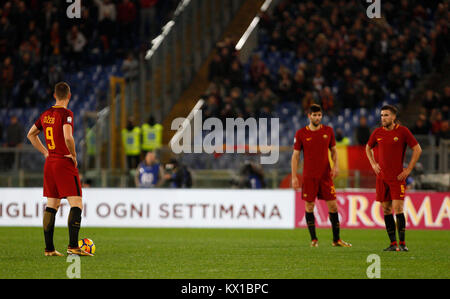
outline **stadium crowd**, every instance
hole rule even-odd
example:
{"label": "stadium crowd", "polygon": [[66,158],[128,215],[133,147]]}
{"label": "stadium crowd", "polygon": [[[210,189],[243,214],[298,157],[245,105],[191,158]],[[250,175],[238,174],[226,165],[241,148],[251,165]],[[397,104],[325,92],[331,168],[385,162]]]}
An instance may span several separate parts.
{"label": "stadium crowd", "polygon": [[[262,13],[259,51],[254,53],[247,66],[242,64],[231,39],[226,39],[218,44],[209,71],[210,87],[205,94],[207,115],[221,118],[232,117],[267,117],[279,102],[300,102],[304,109],[314,102],[322,105],[326,114],[332,116],[340,113],[343,108],[363,108],[372,109],[388,98],[396,97],[403,108],[409,101],[411,92],[421,77],[433,71],[440,72],[450,46],[448,2],[439,3],[424,1],[383,1],[383,14],[389,25],[385,26],[369,21],[364,10],[357,0],[345,1],[304,1],[284,0],[270,13]],[[448,122],[448,89],[441,101],[431,100],[425,103],[429,119],[442,119],[442,123]],[[277,70],[270,69],[266,57],[276,57],[281,62]],[[294,57],[295,64],[294,69],[284,64],[282,58],[290,55]],[[363,128],[358,133],[367,135],[367,129]],[[439,133],[436,125],[430,132]],[[442,107],[427,107],[430,105],[442,105]],[[364,140],[367,136],[362,136],[358,140]],[[441,108],[447,113],[439,112]]]}
{"label": "stadium crowd", "polygon": [[[180,0],[82,0],[81,18],[68,18],[66,11],[70,3],[58,0],[12,0],[1,1],[0,13],[0,108],[33,107],[40,101],[47,101],[51,96],[51,87],[64,77],[65,72],[80,70],[84,66],[96,64],[110,64],[118,57],[122,57],[129,51],[139,51],[141,46],[147,46],[152,37],[159,33],[162,24],[166,22]],[[44,97],[35,91],[41,83],[47,91]]]}
{"label": "stadium crowd", "polygon": [[436,139],[436,145],[439,145],[441,139],[450,140],[450,134],[449,121],[450,113],[449,109],[450,97],[450,85],[446,85],[442,94],[431,89],[426,90],[422,104],[421,111],[416,121],[414,126],[411,130],[413,134],[425,135],[432,134]]}

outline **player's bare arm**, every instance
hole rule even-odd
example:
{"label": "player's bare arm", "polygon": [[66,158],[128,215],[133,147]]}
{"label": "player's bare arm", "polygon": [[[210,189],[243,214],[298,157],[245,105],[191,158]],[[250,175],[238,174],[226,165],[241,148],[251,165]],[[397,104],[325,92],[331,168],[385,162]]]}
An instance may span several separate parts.
{"label": "player's bare arm", "polygon": [[139,165],[136,169],[134,178],[136,187],[140,187],[139,176],[140,168]]}
{"label": "player's bare arm", "polygon": [[337,151],[336,146],[335,146],[330,149],[332,162],[333,162],[333,167],[331,171],[331,177],[334,178],[338,175],[339,171],[338,169],[337,158]]}
{"label": "player's bare arm", "polygon": [[31,129],[29,131],[27,135],[27,137],[30,141],[34,148],[35,148],[44,155],[45,158],[47,158],[49,154],[47,149],[46,148],[42,143],[38,136],[40,132],[40,130],[35,126],[37,125],[33,125]]}
{"label": "player's bare arm", "polygon": [[298,169],[298,165],[300,160],[300,151],[294,150],[293,153],[291,161],[292,187],[295,189],[299,189],[300,187],[300,185],[297,176]]}
{"label": "player's bare arm", "polygon": [[156,188],[160,188],[164,185],[165,181],[166,183],[165,172],[162,166],[160,166],[159,171],[159,175],[160,179],[156,185]]}
{"label": "player's bare arm", "polygon": [[402,181],[406,179],[410,174],[414,168],[420,157],[422,153],[422,150],[420,145],[418,144],[412,148],[413,153],[409,164],[407,168],[402,171],[397,178],[400,181]]}
{"label": "player's bare arm", "polygon": [[373,151],[368,144],[367,146],[366,144],[366,154],[374,171],[378,176],[381,171],[381,169],[378,163],[375,161]]}
{"label": "player's bare arm", "polygon": [[71,154],[66,156],[66,157],[72,159],[75,165],[76,168],[77,166],[77,162],[76,157],[77,157],[75,149],[75,142],[72,133],[72,128],[70,125],[66,124],[63,127],[63,131],[64,135],[65,143],[70,153]]}

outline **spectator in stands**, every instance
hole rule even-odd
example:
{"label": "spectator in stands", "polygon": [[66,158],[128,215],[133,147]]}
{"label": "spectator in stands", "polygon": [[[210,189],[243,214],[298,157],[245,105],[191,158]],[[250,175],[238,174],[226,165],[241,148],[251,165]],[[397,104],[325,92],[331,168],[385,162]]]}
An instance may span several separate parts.
{"label": "spectator in stands", "polygon": [[437,146],[439,146],[441,140],[450,140],[450,133],[449,122],[450,121],[446,120],[441,123],[440,131],[437,134],[436,138]]}
{"label": "spectator in stands", "polygon": [[149,40],[148,41],[152,40],[157,33],[156,27],[157,23],[156,21],[157,15],[157,5],[159,0],[140,0],[140,35],[141,41]]}
{"label": "spectator in stands", "polygon": [[[11,148],[20,148],[22,147],[25,135],[24,134],[24,129],[22,125],[18,122],[18,118],[16,116],[12,116],[10,120],[10,124],[6,129],[6,142],[5,146]],[[16,161],[16,155],[13,153],[8,153],[3,155],[6,169],[11,169]]]}
{"label": "spectator in stands", "polygon": [[305,73],[302,69],[298,69],[295,75],[294,80],[294,95],[293,95],[296,101],[297,100],[301,99],[305,96],[306,92],[307,91],[311,89],[310,85],[307,79],[306,78]]}
{"label": "spectator in stands", "polygon": [[417,54],[417,58],[420,62],[421,68],[425,73],[429,73],[432,69],[432,55],[433,57],[432,49],[428,40],[424,35],[420,41],[420,45],[416,45],[415,51]]}
{"label": "spectator in stands", "polygon": [[246,116],[245,113],[244,101],[242,97],[242,92],[240,88],[238,87],[234,87],[230,92],[231,103],[237,117],[243,118],[247,118],[247,114]]}
{"label": "spectator in stands", "polygon": [[205,118],[218,117],[220,113],[220,103],[219,99],[216,95],[212,94],[210,94],[207,99],[205,107],[203,109],[203,114]]}
{"label": "spectator in stands", "polygon": [[309,107],[315,102],[314,99],[313,92],[311,91],[306,91],[304,98],[301,101],[301,103],[303,111],[308,111]]}
{"label": "spectator in stands", "polygon": [[138,62],[134,56],[132,52],[129,52],[127,56],[125,60],[124,60],[121,68],[124,75],[125,80],[129,81],[132,80],[136,80],[139,74],[139,66]]}
{"label": "spectator in stands", "polygon": [[367,120],[366,117],[363,116],[360,118],[359,125],[355,130],[355,139],[358,145],[366,145],[369,140],[371,134],[370,129],[367,124]]}
{"label": "spectator in stands", "polygon": [[212,60],[209,66],[209,73],[208,77],[210,82],[220,83],[224,77],[225,75],[225,68],[221,57],[219,53],[215,52],[213,55]]}
{"label": "spectator in stands", "polygon": [[16,102],[14,104],[15,107],[21,107],[28,106],[32,105],[33,93],[32,86],[33,88],[33,82],[36,77],[37,73],[37,69],[33,65],[31,61],[31,57],[29,53],[24,53],[22,58],[20,61],[17,71],[18,74],[20,74],[18,85],[18,94],[16,98]]}
{"label": "spectator in stands", "polygon": [[135,174],[135,181],[136,187],[141,188],[158,188],[162,186],[165,182],[164,176],[164,170],[161,164],[157,161],[155,153],[151,152],[148,152],[145,157],[145,158],[137,167]]}
{"label": "spectator in stands", "polygon": [[292,81],[290,72],[285,66],[281,66],[279,70],[278,90],[278,94],[280,97],[282,101],[289,101],[293,100],[292,89],[293,91],[293,83]]}
{"label": "spectator in stands", "polygon": [[320,101],[324,114],[332,116],[333,114],[334,116],[334,95],[329,86],[326,86],[320,93]]}
{"label": "spectator in stands", "polygon": [[24,127],[18,122],[18,118],[16,116],[12,116],[10,120],[10,123],[6,130],[6,143],[7,147],[22,147],[24,139]]}
{"label": "spectator in stands", "polygon": [[124,148],[127,161],[127,168],[132,169],[136,168],[139,162],[141,151],[141,128],[135,125],[131,117],[127,122],[126,128],[122,129],[121,136],[122,134],[122,143]]}
{"label": "spectator in stands", "polygon": [[226,72],[224,80],[224,84],[230,88],[235,87],[237,87],[242,88],[244,83],[244,75],[242,67],[240,62],[239,59],[235,58],[231,64],[230,69]]}
{"label": "spectator in stands", "polygon": [[129,0],[124,0],[118,5],[117,12],[117,17],[119,32],[120,39],[120,43],[124,49],[129,49],[134,46],[136,38],[135,36],[136,20],[137,12],[135,4]]}
{"label": "spectator in stands", "polygon": [[70,52],[71,58],[70,60],[73,64],[76,70],[80,70],[81,64],[84,59],[84,50],[87,43],[87,41],[85,37],[82,32],[79,31],[77,26],[75,24],[71,29],[70,33],[67,37],[67,43],[69,44],[70,48]]}
{"label": "spectator in stands", "polygon": [[9,103],[9,100],[11,96],[13,87],[14,85],[14,66],[12,65],[12,61],[10,57],[6,57],[4,60],[0,70],[0,106],[3,107],[10,107],[11,103]]}
{"label": "spectator in stands", "polygon": [[97,30],[96,26],[97,24],[94,18],[95,17],[91,15],[91,12],[92,8],[87,7],[83,6],[82,8],[81,17],[78,22],[79,28],[79,30],[83,33],[89,44],[89,41],[93,39],[93,36],[97,34]]}
{"label": "spectator in stands", "polygon": [[336,144],[338,145],[342,145],[346,146],[350,145],[350,139],[346,136],[344,136],[343,130],[341,128],[337,128],[336,131],[336,137],[335,135],[336,140]]}
{"label": "spectator in stands", "polygon": [[422,106],[426,109],[428,117],[429,116],[430,116],[433,109],[440,108],[440,104],[436,93],[431,89],[427,89],[425,93],[425,97],[423,103],[422,101]]}
{"label": "spectator in stands", "polygon": [[256,164],[249,161],[245,161],[244,165],[242,167],[239,172],[240,178],[239,177],[238,187],[244,189],[262,189],[266,188],[266,184],[264,174],[263,168],[259,165]]}
{"label": "spectator in stands", "polygon": [[359,99],[359,107],[362,108],[371,109],[375,107],[373,92],[369,90],[369,88],[365,85],[363,85],[362,89],[358,97]]}
{"label": "spectator in stands", "polygon": [[254,108],[255,106],[256,113],[260,118],[270,117],[275,105],[279,103],[279,99],[273,92],[269,87],[265,87],[263,90],[259,91],[255,98],[255,103]]}
{"label": "spectator in stands", "polygon": [[442,101],[442,105],[441,110],[443,114],[444,119],[449,120],[450,118],[450,112],[449,108],[450,102],[450,85],[446,86],[445,87],[443,93]]}
{"label": "spectator in stands", "polygon": [[416,81],[420,77],[421,73],[421,67],[419,62],[416,58],[415,52],[414,51],[410,51],[407,57],[403,63],[403,69],[404,75],[406,79],[411,81],[410,85],[414,86]]}
{"label": "spectator in stands", "polygon": [[116,23],[117,13],[115,4],[110,0],[94,0],[94,1],[98,8],[98,29],[101,40],[106,44],[106,47],[113,47],[113,38],[117,37],[116,30]]}
{"label": "spectator in stands", "polygon": [[418,119],[416,120],[415,125],[411,130],[411,132],[415,135],[428,135],[430,131],[430,127],[431,127],[428,121],[427,120],[426,115],[422,114],[420,114]]}
{"label": "spectator in stands", "polygon": [[435,108],[432,112],[430,119],[431,121],[431,130],[434,135],[438,135],[441,130],[442,123],[443,121],[443,117],[442,112],[436,109]]}
{"label": "spectator in stands", "polygon": [[61,42],[60,27],[58,22],[54,22],[52,25],[49,36],[50,42],[49,54],[52,55],[57,56],[61,54]]}
{"label": "spectator in stands", "polygon": [[171,159],[169,163],[165,165],[165,173],[164,178],[166,182],[169,182],[171,188],[175,188],[177,189],[182,188],[186,189],[192,187],[192,177],[191,173],[187,167],[183,164],[179,162],[175,159]]}
{"label": "spectator in stands", "polygon": [[404,88],[404,79],[403,74],[399,65],[394,65],[391,72],[388,74],[388,78],[387,87],[389,91],[393,93],[398,92],[403,96],[404,96],[406,92]]}
{"label": "spectator in stands", "polygon": [[15,46],[17,38],[16,31],[15,27],[11,24],[8,18],[4,15],[0,17],[0,59],[3,59],[12,52],[12,50]]}
{"label": "spectator in stands", "polygon": [[258,86],[259,82],[263,79],[266,73],[267,68],[264,62],[263,62],[258,54],[253,54],[251,60],[250,68],[250,72],[251,82],[253,86]]}
{"label": "spectator in stands", "polygon": [[50,31],[53,26],[54,23],[57,22],[58,16],[57,8],[54,6],[52,1],[47,1],[44,3],[44,7],[42,12],[41,15],[40,24],[41,22],[41,28],[46,32]]}

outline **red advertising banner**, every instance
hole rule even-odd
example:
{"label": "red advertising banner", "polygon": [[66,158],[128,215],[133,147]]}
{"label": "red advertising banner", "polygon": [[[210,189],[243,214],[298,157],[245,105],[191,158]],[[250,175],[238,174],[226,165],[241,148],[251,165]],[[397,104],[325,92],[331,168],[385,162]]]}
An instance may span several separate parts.
{"label": "red advertising banner", "polygon": [[[450,192],[443,193],[433,192],[407,192],[404,204],[404,212],[407,222],[407,229],[419,229],[450,230]],[[337,192],[338,209],[340,218],[340,226],[343,228],[372,228],[376,229],[385,228],[383,211],[380,203],[375,200],[376,196],[375,192]],[[331,227],[326,202],[320,200],[316,201],[315,216],[317,227]],[[296,210],[295,217],[295,228],[306,227],[304,202],[301,198],[301,192],[296,192],[295,205]]]}

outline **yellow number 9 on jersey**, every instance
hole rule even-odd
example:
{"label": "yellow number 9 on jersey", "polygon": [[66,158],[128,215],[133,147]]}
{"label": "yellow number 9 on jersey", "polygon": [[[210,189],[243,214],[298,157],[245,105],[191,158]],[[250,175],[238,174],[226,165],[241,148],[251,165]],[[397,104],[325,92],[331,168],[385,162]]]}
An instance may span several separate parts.
{"label": "yellow number 9 on jersey", "polygon": [[47,127],[45,131],[46,135],[46,138],[49,151],[50,150],[54,150],[56,148],[53,135],[53,128],[51,127]]}

